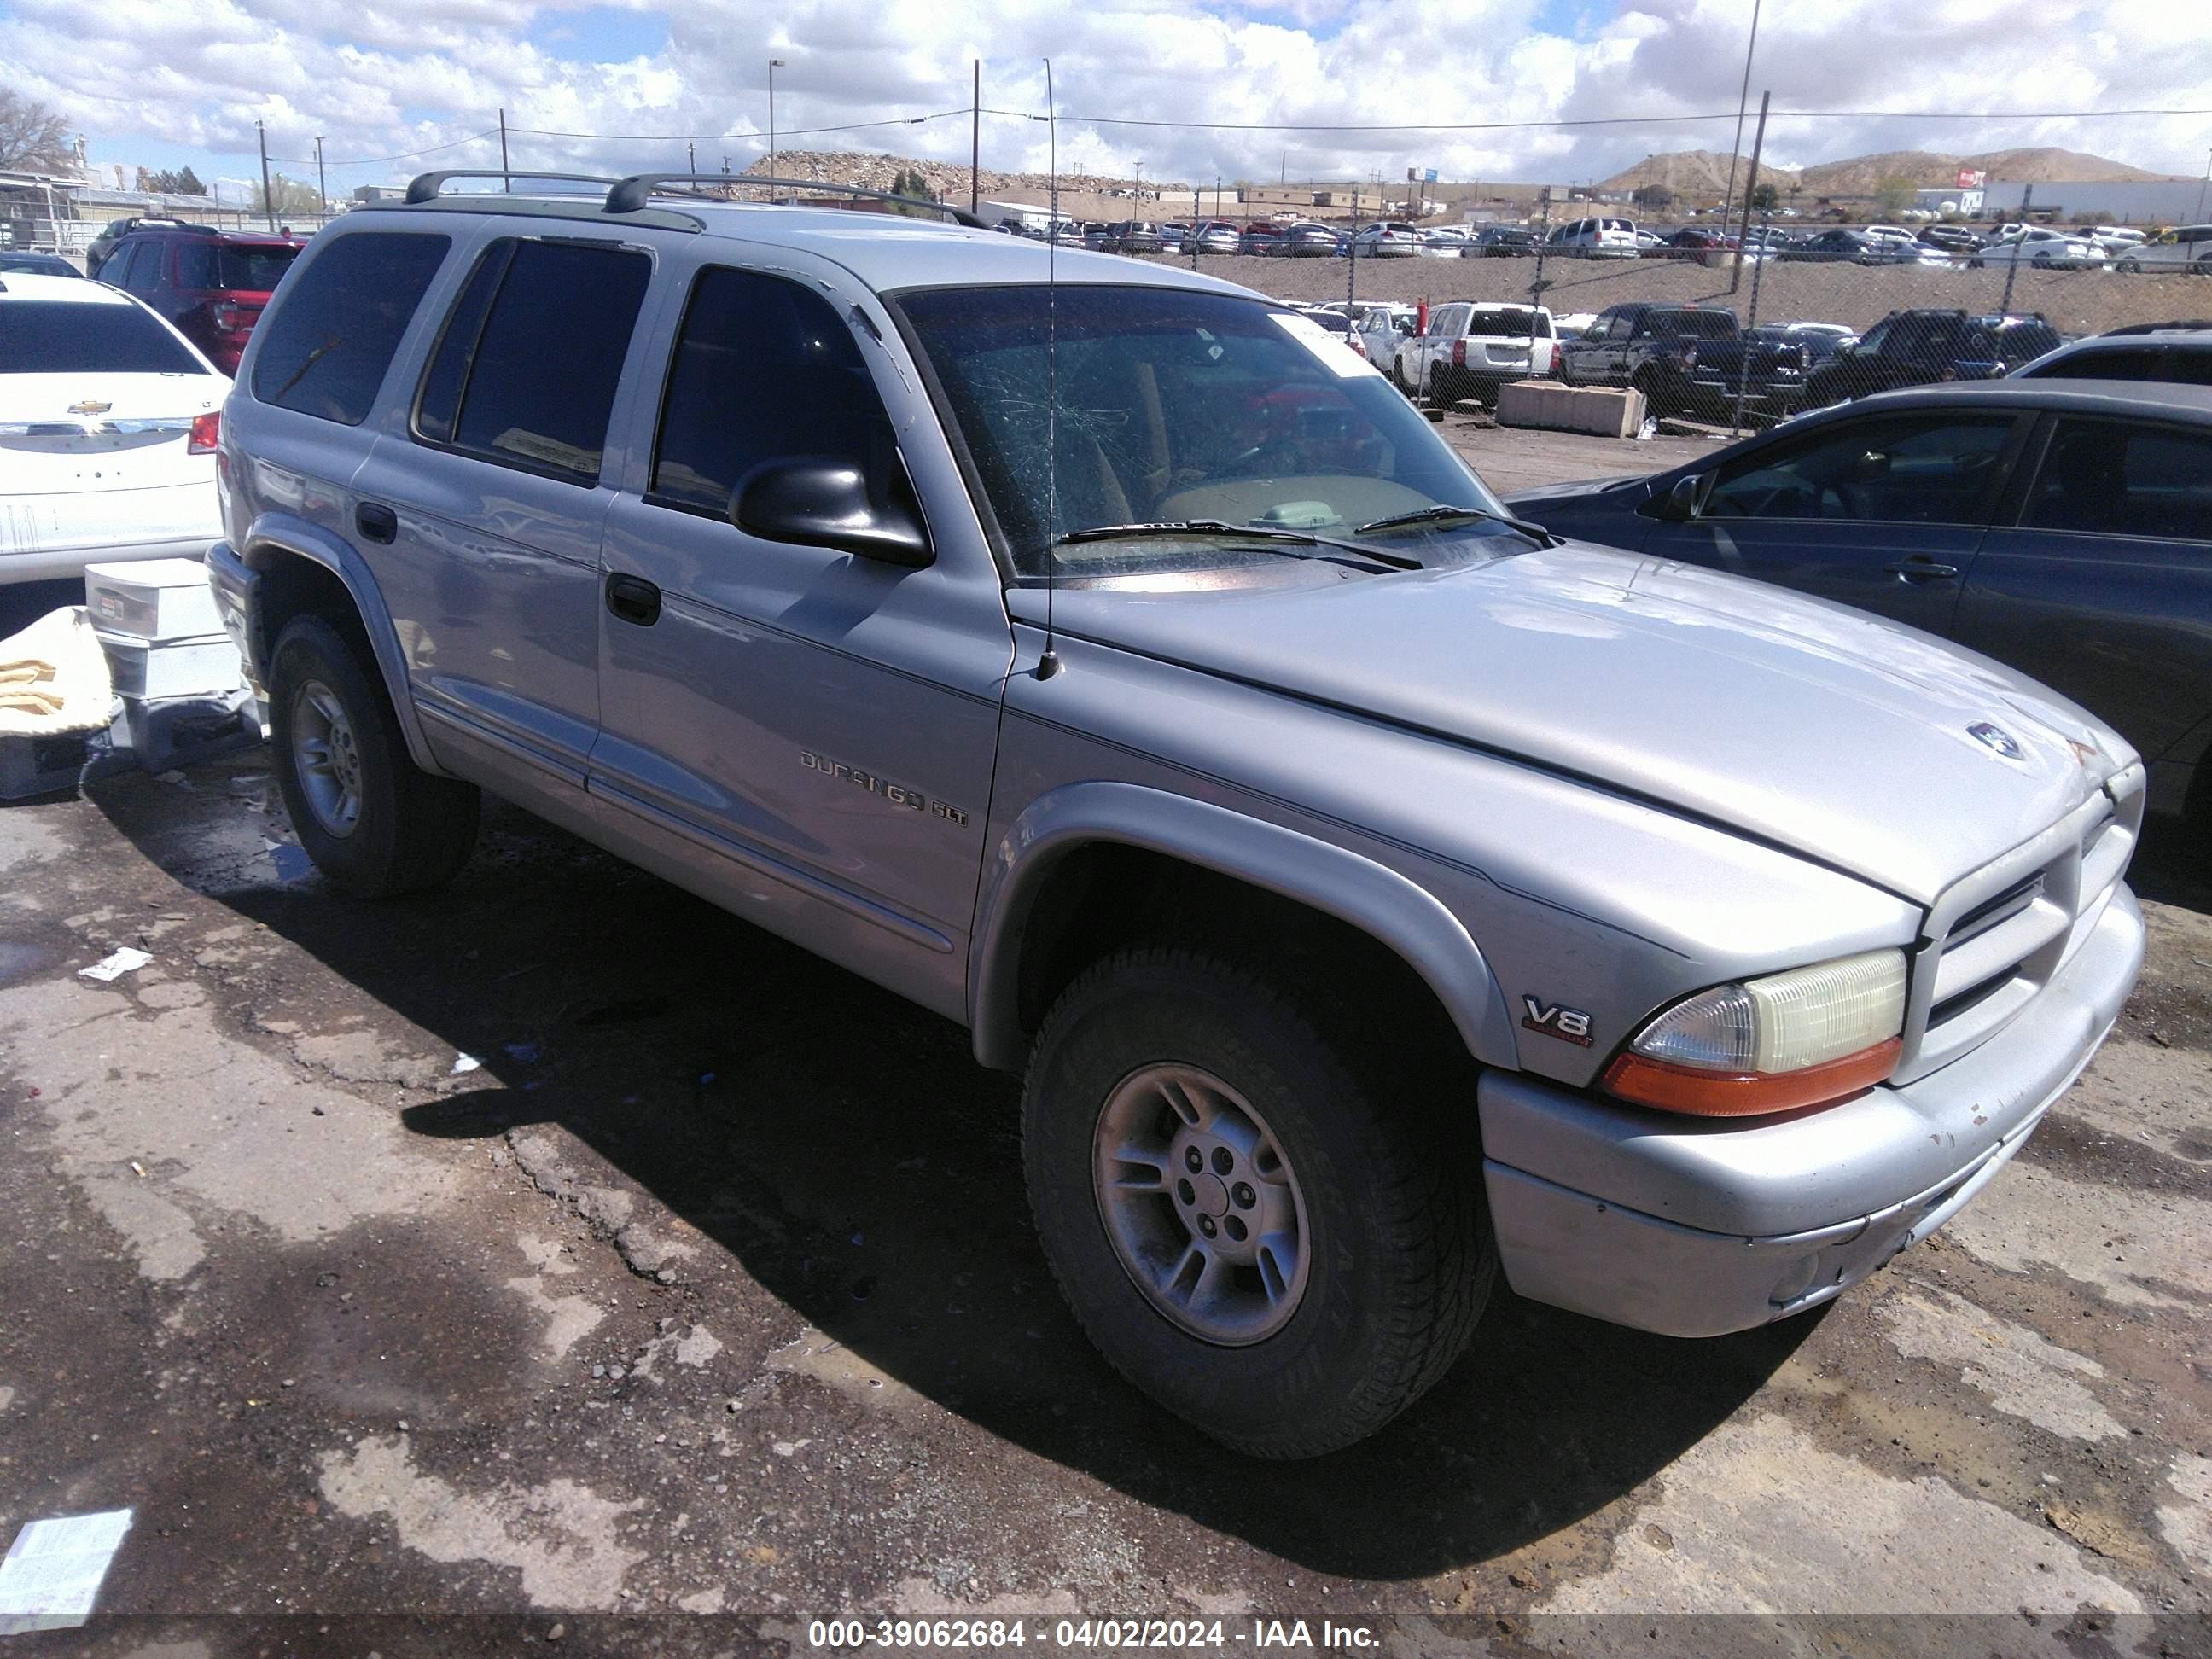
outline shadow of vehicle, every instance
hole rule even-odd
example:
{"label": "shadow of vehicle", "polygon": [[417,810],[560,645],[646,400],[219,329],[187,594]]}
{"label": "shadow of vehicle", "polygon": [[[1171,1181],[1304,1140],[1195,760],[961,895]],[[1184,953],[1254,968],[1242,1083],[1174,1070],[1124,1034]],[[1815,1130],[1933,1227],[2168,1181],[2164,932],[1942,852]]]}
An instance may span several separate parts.
{"label": "shadow of vehicle", "polygon": [[1648,1336],[1520,1301],[1500,1284],[1470,1354],[1431,1395],[1373,1440],[1310,1464],[1268,1465],[1228,1454],[1151,1406],[1100,1361],[1063,1307],[1035,1243],[1019,1168],[1015,1080],[975,1066],[965,1032],[511,808],[490,804],[477,858],[447,890],[386,905],[356,903],[297,866],[295,848],[263,849],[283,815],[220,831],[213,814],[246,817],[235,789],[183,792],[133,775],[88,792],[118,829],[170,874],[260,924],[443,1043],[482,1059],[497,1085],[405,1107],[404,1121],[423,1136],[484,1139],[542,1124],[572,1135],[697,1229],[809,1323],[892,1379],[1015,1444],[1316,1571],[1387,1580],[1426,1576],[1513,1550],[1611,1502],[1680,1455],[1752,1396],[1814,1328],[1817,1316],[1703,1343]]}

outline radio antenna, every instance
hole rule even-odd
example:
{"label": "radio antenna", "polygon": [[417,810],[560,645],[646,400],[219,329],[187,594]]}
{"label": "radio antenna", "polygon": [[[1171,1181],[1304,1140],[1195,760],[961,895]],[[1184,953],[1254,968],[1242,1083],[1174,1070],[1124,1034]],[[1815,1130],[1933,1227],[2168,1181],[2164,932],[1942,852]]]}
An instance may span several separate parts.
{"label": "radio antenna", "polygon": [[1043,59],[1047,83],[1048,161],[1047,419],[1047,507],[1044,556],[1048,614],[1046,642],[1035,672],[1040,680],[1050,679],[1060,671],[1061,664],[1057,653],[1054,605],[1057,541],[1056,514],[1056,246],[1060,229],[1058,201],[1056,157],[1056,113],[1049,58]]}

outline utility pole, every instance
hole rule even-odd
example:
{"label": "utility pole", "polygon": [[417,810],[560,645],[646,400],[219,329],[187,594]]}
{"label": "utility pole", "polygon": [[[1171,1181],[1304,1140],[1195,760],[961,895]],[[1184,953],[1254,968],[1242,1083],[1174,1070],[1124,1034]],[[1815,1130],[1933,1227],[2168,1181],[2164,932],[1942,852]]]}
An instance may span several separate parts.
{"label": "utility pole", "polygon": [[272,234],[276,228],[273,197],[271,191],[264,122],[257,118],[256,123],[267,228]]}
{"label": "utility pole", "polygon": [[1739,240],[1738,257],[1732,268],[1729,294],[1735,293],[1741,282],[1743,250],[1750,228],[1751,199],[1757,191],[1757,179],[1771,91],[1762,93],[1762,100],[1749,167]]}
{"label": "utility pole", "polygon": [[687,173],[693,174],[696,173],[696,143],[687,142]]}
{"label": "utility pole", "polygon": [[1726,209],[1733,205],[1735,175],[1741,148],[1741,131],[1747,103],[1748,83],[1751,77],[1761,0],[1753,0],[1753,12],[1744,71],[1740,93],[1738,117],[1732,144],[1728,191],[1724,200],[1723,227],[1726,222]]}
{"label": "utility pole", "polygon": [[1199,234],[1205,222],[1201,211],[1200,186],[1194,181],[1193,191],[1193,217],[1188,240],[1191,264],[1194,272],[1197,269],[1199,259]]}
{"label": "utility pole", "polygon": [[511,178],[508,174],[509,164],[507,127],[503,106],[499,111],[499,125],[503,191],[511,191],[512,188]]}
{"label": "utility pole", "polygon": [[779,67],[786,66],[785,60],[771,58],[768,64],[768,105],[769,136],[769,163],[770,178],[776,175],[776,152],[775,95],[775,70]]}
{"label": "utility pole", "polygon": [[971,101],[971,130],[970,213],[979,212],[980,104],[980,58],[973,64],[973,88]]}
{"label": "utility pole", "polygon": [[1136,199],[1140,203],[1142,199],[1142,184],[1141,174],[1144,163],[1141,159],[1135,162],[1135,185]]}
{"label": "utility pole", "polygon": [[324,137],[319,134],[315,140],[316,161],[319,191],[321,205],[321,212],[325,221],[329,216],[327,194],[325,173],[323,149]]}
{"label": "utility pole", "polygon": [[2200,191],[2195,216],[2201,222],[2204,212],[2207,188],[2212,186],[2212,158],[2209,158],[2205,178],[2200,185]]}
{"label": "utility pole", "polygon": [[[2009,316],[2014,288],[2020,264],[2019,256],[2022,244],[2018,239],[2009,244],[2006,280],[1999,308],[2000,316]],[[2020,209],[2021,217],[2020,223],[2024,226],[2028,222],[2033,198],[2033,184],[2024,186],[2022,200]]]}

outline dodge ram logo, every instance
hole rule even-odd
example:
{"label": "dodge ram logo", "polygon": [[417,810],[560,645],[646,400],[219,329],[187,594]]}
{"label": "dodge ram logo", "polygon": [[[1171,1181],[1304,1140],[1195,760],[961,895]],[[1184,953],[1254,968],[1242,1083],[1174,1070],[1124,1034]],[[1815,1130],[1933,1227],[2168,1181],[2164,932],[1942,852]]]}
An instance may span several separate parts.
{"label": "dodge ram logo", "polygon": [[1967,728],[1969,733],[1997,754],[2008,759],[2020,759],[2024,753],[2019,743],[2003,730],[1988,722],[1977,722]]}

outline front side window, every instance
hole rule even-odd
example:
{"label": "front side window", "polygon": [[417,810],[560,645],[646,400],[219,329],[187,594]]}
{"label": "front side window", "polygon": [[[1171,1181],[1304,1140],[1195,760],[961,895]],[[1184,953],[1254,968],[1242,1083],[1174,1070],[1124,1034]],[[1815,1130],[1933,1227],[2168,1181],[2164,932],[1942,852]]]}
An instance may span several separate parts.
{"label": "front side window", "polygon": [[423,382],[415,424],[419,437],[580,485],[596,483],[618,380],[652,272],[648,255],[607,242],[560,242],[503,239],[488,250],[450,317]]}
{"label": "front side window", "polygon": [[2118,421],[2065,418],[2056,427],[2021,518],[2022,526],[2039,529],[2212,543],[2212,434],[2130,425]]}
{"label": "front side window", "polygon": [[1967,524],[1981,522],[1982,505],[2014,422],[2008,415],[1887,416],[1844,422],[1796,443],[1778,445],[1738,460],[1719,471],[1703,506],[1704,517],[1717,519],[1772,519]]}
{"label": "front side window", "polygon": [[404,330],[450,246],[450,238],[438,234],[374,232],[341,235],[319,247],[296,283],[258,325],[252,390],[256,400],[347,425],[358,425],[368,415]]}
{"label": "front side window", "polygon": [[851,331],[823,295],[788,279],[717,266],[700,273],[687,306],[665,388],[649,489],[653,502],[721,518],[728,514],[733,492],[749,472],[766,460],[807,458],[850,464],[872,480],[888,479],[894,441],[890,422]]}
{"label": "front side window", "polygon": [[[1307,319],[1267,302],[1233,295],[1115,284],[942,289],[908,292],[896,301],[934,375],[1018,577],[1038,577],[1048,566],[1079,577],[1267,559],[1267,550],[1217,536],[1064,544],[1068,533],[1103,526],[1178,525],[1198,520],[1347,538],[1377,520],[1438,505],[1501,511],[1479,479],[1382,376]],[[1417,534],[1392,534],[1387,546],[1423,561],[1452,562],[1526,549],[1518,534],[1486,521],[1462,520]]]}

